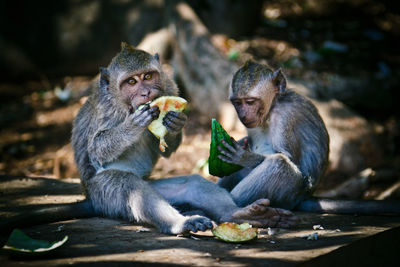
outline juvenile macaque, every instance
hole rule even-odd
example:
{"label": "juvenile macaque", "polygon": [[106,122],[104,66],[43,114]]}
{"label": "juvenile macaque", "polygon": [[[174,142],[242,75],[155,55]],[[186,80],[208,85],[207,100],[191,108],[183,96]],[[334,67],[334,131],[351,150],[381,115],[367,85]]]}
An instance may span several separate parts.
{"label": "juvenile macaque", "polygon": [[319,199],[310,198],[316,187],[328,164],[329,144],[329,137],[324,124],[315,106],[307,99],[291,90],[286,88],[286,80],[281,70],[272,71],[268,66],[249,61],[235,73],[231,83],[230,92],[230,100],[237,112],[239,119],[247,129],[248,136],[237,142],[232,146],[223,141],[219,149],[222,154],[219,158],[227,162],[237,164],[245,168],[219,180],[218,184],[230,192],[236,204],[244,206],[261,198],[269,199],[272,207],[309,211],[341,213],[400,213],[400,207],[399,203],[373,201],[354,201]]}
{"label": "juvenile macaque", "polygon": [[246,205],[260,198],[266,198],[270,200],[272,206],[288,209],[292,209],[302,200],[313,192],[328,163],[329,145],[329,137],[324,124],[316,109],[312,103],[304,97],[286,88],[286,80],[281,70],[273,71],[264,65],[249,61],[234,74],[230,90],[230,100],[236,109],[239,119],[247,128],[248,136],[231,146],[223,141],[224,147],[219,148],[222,154],[220,158],[225,161],[243,166],[242,170],[220,180],[218,185],[229,190],[236,203],[240,206]]}

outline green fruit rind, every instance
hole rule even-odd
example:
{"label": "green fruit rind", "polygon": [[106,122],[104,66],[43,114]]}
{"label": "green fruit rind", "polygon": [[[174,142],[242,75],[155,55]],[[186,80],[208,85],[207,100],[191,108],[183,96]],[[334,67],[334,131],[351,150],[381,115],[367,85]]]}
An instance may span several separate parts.
{"label": "green fruit rind", "polygon": [[233,145],[233,143],[230,136],[218,122],[217,120],[213,118],[211,127],[212,131],[210,149],[210,153],[208,161],[209,163],[209,173],[216,176],[221,177],[229,175],[243,168],[242,166],[225,162],[217,157],[222,153],[218,150],[218,146],[224,147],[222,143],[221,144],[221,139],[228,143],[228,144]]}
{"label": "green fruit rind", "polygon": [[257,232],[257,228],[252,228],[250,224],[246,223],[241,224],[239,225],[235,223],[230,222],[226,222],[221,224],[212,230],[212,233],[219,239],[226,242],[236,243],[240,243],[247,242],[254,239],[258,236]]}
{"label": "green fruit rind", "polygon": [[61,246],[68,240],[68,236],[65,236],[62,240],[53,242],[48,242],[50,241],[32,239],[19,229],[14,229],[9,238],[7,242],[3,247],[3,250],[11,251],[15,253],[26,254],[38,254],[47,252],[55,249]]}

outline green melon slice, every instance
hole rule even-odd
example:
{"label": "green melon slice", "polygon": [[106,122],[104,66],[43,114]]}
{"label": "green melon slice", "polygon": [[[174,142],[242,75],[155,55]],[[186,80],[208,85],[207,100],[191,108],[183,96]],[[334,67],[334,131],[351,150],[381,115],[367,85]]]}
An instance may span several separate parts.
{"label": "green melon slice", "polygon": [[225,162],[217,157],[222,153],[218,150],[218,146],[224,147],[222,143],[221,144],[221,139],[228,143],[228,144],[233,145],[233,143],[230,136],[218,122],[216,119],[212,119],[212,123],[211,128],[212,131],[210,149],[210,153],[208,161],[209,163],[209,173],[216,176],[221,177],[229,175],[243,168],[242,166]]}

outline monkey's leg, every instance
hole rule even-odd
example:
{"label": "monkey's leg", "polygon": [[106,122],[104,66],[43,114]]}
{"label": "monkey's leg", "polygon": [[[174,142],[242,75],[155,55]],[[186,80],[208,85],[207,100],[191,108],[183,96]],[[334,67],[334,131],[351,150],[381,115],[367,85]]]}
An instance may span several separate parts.
{"label": "monkey's leg", "polygon": [[155,190],[159,192],[171,205],[176,206],[188,205],[194,210],[198,209],[204,212],[209,217],[218,222],[227,214],[231,214],[239,209],[228,192],[224,189],[207,180],[199,175],[191,175],[189,176],[185,176],[162,179],[152,181],[151,184]]}
{"label": "monkey's leg", "polygon": [[218,180],[217,184],[221,187],[226,189],[226,190],[230,191],[241,181],[253,170],[249,168],[244,168],[228,176],[226,176]]}
{"label": "monkey's leg", "polygon": [[272,206],[287,209],[291,209],[295,207],[302,198],[304,190],[304,179],[300,171],[294,163],[292,163],[288,157],[282,154],[267,155],[265,160],[252,170],[242,181],[237,184],[231,192],[234,201],[240,206],[244,206],[257,200],[258,199],[266,198],[270,200]]}
{"label": "monkey's leg", "polygon": [[228,221],[240,223],[244,222],[248,222],[258,227],[288,227],[294,225],[297,220],[292,213],[287,211],[268,207],[270,201],[266,199],[260,199],[242,208],[236,205],[228,191],[209,181],[198,175],[185,176],[156,180],[151,183],[154,188],[168,201],[173,205],[181,205],[188,204],[194,209],[199,209],[204,212],[211,218],[218,223]]}
{"label": "monkey's leg", "polygon": [[199,230],[203,231],[212,227],[212,223],[208,218],[199,216],[183,216],[175,209],[157,192],[144,180],[132,173],[115,170],[106,170],[89,179],[86,183],[88,197],[92,203],[94,210],[107,216],[116,218],[121,217],[130,221],[146,222],[157,226],[161,232],[169,234],[176,234],[191,231],[195,232]]}

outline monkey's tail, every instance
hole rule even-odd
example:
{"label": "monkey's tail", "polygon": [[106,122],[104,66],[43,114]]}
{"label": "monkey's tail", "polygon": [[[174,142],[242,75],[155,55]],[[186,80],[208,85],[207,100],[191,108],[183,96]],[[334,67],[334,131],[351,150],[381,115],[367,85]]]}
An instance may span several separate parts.
{"label": "monkey's tail", "polygon": [[376,200],[339,200],[323,198],[311,198],[301,202],[300,204],[295,207],[295,210],[300,211],[321,213],[344,214],[358,214],[367,215],[390,214],[400,214],[400,201]]}
{"label": "monkey's tail", "polygon": [[30,227],[31,226],[48,223],[79,218],[84,218],[97,216],[96,215],[92,206],[89,200],[85,200],[80,202],[64,204],[59,204],[46,208],[39,209],[26,212],[20,215],[8,218],[3,218],[0,222],[0,235],[8,235],[13,229],[18,228]]}

